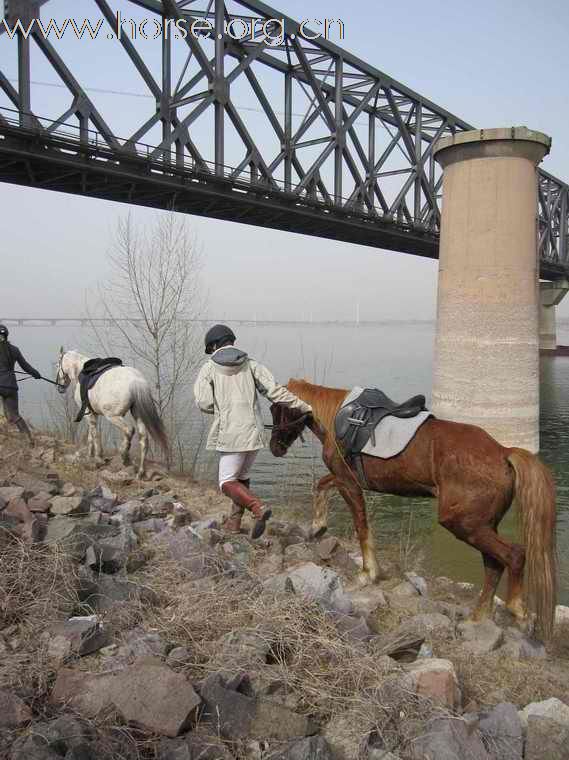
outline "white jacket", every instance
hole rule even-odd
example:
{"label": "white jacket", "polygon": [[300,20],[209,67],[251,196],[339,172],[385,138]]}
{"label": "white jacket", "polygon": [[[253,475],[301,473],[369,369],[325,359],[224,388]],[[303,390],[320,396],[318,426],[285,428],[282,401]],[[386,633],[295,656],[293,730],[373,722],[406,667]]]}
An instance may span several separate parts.
{"label": "white jacket", "polygon": [[223,452],[240,452],[257,450],[264,447],[263,432],[263,423],[257,391],[273,403],[281,403],[306,413],[311,412],[311,407],[277,383],[268,369],[236,348],[229,346],[216,350],[201,368],[194,386],[194,393],[197,405],[204,412],[215,416],[208,438],[206,448]]}

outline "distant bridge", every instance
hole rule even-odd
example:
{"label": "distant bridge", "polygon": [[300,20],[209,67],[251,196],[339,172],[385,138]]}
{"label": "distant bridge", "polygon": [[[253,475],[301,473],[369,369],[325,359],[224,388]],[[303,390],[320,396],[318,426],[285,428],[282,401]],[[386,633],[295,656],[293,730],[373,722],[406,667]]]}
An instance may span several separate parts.
{"label": "distant bridge", "polygon": [[[215,324],[221,322],[226,322],[232,325],[265,326],[367,326],[397,324],[402,325],[411,325],[434,324],[434,320],[301,320],[229,319],[225,317],[221,319],[206,319],[186,320],[193,324],[204,326]],[[60,325],[85,327],[91,324],[111,326],[115,323],[128,324],[142,324],[146,321],[140,318],[125,319],[74,317],[0,317],[0,323],[8,326],[29,327],[52,327]]]}

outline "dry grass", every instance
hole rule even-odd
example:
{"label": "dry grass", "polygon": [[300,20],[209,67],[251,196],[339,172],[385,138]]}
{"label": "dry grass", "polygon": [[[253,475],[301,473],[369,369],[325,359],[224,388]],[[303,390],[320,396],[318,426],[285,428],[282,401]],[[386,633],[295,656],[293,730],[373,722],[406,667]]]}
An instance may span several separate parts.
{"label": "dry grass", "polygon": [[159,558],[152,569],[155,587],[166,604],[145,622],[173,644],[186,647],[192,653],[192,661],[186,668],[190,680],[199,681],[222,669],[228,676],[245,670],[254,684],[279,684],[279,697],[322,726],[332,720],[334,725],[342,726],[348,743],[363,746],[370,735],[391,748],[406,746],[419,732],[429,718],[444,713],[429,702],[394,686],[401,669],[392,659],[380,656],[369,647],[359,644],[341,633],[331,616],[319,606],[294,594],[276,594],[265,592],[258,578],[248,576],[239,580],[221,576],[189,582],[175,563]]}
{"label": "dry grass", "polygon": [[54,622],[70,615],[78,602],[76,575],[76,569],[71,559],[55,548],[41,545],[30,546],[3,533],[0,539],[2,546],[0,553],[0,634],[9,653],[0,659],[0,686],[12,686],[33,693],[35,699],[41,699],[47,690],[50,674],[42,633]]}

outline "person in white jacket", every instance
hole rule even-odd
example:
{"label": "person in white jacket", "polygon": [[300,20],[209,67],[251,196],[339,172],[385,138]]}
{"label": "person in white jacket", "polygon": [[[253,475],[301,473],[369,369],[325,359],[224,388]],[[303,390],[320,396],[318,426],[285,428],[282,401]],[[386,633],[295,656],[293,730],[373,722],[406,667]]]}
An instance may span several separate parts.
{"label": "person in white jacket", "polygon": [[206,449],[219,451],[219,488],[233,503],[232,512],[224,527],[230,532],[240,532],[244,510],[251,511],[255,519],[251,536],[257,538],[262,535],[271,512],[250,489],[249,472],[260,449],[264,448],[263,431],[264,427],[258,397],[259,393],[273,403],[280,403],[308,414],[313,411],[310,406],[277,383],[268,369],[234,346],[236,336],[227,325],[214,325],[205,335],[205,351],[211,358],[202,366],[194,386],[195,401],[202,412],[215,415],[208,437]]}

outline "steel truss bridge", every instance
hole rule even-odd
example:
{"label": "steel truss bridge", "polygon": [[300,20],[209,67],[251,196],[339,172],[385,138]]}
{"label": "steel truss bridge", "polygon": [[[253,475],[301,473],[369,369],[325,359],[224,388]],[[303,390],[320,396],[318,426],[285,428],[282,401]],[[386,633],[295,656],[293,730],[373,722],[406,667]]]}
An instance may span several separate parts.
{"label": "steel truss bridge", "polygon": [[[312,32],[259,0],[116,0],[83,0],[81,10],[89,20],[101,19],[100,37],[117,35],[117,6],[124,19],[150,19],[163,30],[153,46],[141,46],[133,34],[123,33],[112,43],[113,65],[107,89],[120,90],[122,70],[133,71],[148,98],[145,110],[101,103],[80,75],[99,43],[83,38],[69,64],[54,33],[47,35],[37,21],[57,14],[58,0],[34,0],[5,0],[5,19],[10,31],[19,19],[23,27],[12,37],[0,22],[0,181],[176,211],[438,258],[442,173],[432,157],[437,138],[474,127],[352,54]],[[540,275],[547,280],[569,274],[569,186],[546,172],[540,171],[537,217]],[[65,93],[65,105],[50,104],[51,113],[37,113],[33,107],[42,83],[36,80],[36,67],[41,79],[52,78]],[[191,31],[184,36],[163,33],[168,24]],[[120,115],[120,132],[114,125]]]}

